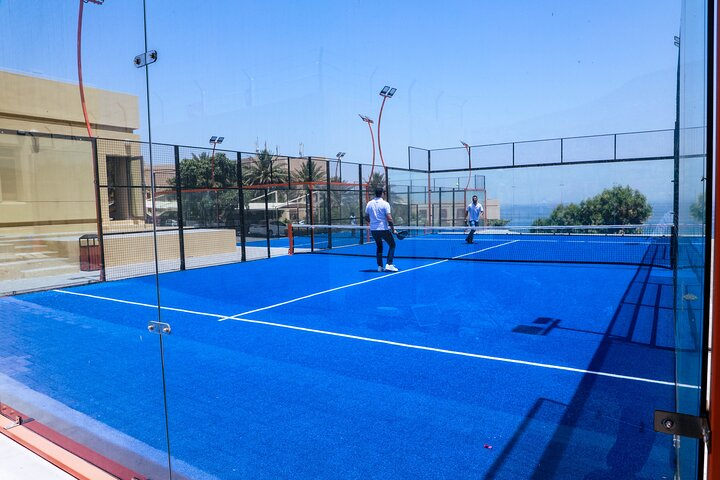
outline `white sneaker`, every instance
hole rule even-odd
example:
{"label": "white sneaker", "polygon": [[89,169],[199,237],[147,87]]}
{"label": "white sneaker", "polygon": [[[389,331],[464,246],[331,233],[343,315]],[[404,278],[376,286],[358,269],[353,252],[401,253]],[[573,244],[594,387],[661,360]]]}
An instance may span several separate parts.
{"label": "white sneaker", "polygon": [[383,268],[382,266],[378,266],[377,269],[378,272],[383,272]]}
{"label": "white sneaker", "polygon": [[392,264],[387,264],[385,267],[385,271],[393,272],[397,272],[399,270]]}

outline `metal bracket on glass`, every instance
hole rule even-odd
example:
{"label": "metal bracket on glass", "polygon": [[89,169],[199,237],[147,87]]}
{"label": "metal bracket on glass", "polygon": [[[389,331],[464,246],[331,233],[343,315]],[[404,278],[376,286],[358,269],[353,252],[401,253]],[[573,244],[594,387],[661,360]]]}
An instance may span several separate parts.
{"label": "metal bracket on glass", "polygon": [[14,423],[12,423],[3,427],[4,430],[8,430],[22,425],[27,422],[22,417],[18,415],[15,420]]}
{"label": "metal bracket on glass", "polygon": [[657,432],[693,438],[702,439],[706,445],[710,445],[710,431],[708,422],[706,416],[696,416],[666,411],[656,410],[654,417],[654,430]]}
{"label": "metal bracket on glass", "polygon": [[151,50],[151,51],[138,55],[134,59],[133,64],[138,68],[154,63],[157,59],[157,53],[155,50]]}
{"label": "metal bracket on glass", "polygon": [[169,324],[163,322],[151,321],[148,324],[148,331],[162,335],[167,335],[171,334],[171,328]]}

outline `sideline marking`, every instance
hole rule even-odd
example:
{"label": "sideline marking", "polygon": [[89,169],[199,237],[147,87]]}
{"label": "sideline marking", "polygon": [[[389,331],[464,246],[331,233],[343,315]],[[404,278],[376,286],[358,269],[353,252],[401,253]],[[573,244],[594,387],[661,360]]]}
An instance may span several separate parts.
{"label": "sideline marking", "polygon": [[[399,347],[486,360],[507,363],[592,375],[675,387],[677,383],[671,382],[609,373],[528,361],[438,348],[360,336],[277,323],[243,318],[227,317],[222,315],[168,307],[159,307],[167,310],[236,321],[245,323],[262,325],[292,330],[325,335]],[[141,303],[88,294],[59,290],[54,290],[54,292],[91,298],[156,309],[156,305]],[[677,384],[678,387],[699,390],[699,386],[684,384]]]}
{"label": "sideline marking", "polygon": [[[158,305],[130,301],[113,298],[94,295],[57,289],[54,289],[53,292],[79,296],[91,298],[116,302],[120,303],[157,309]],[[208,316],[218,318],[225,318],[225,315],[214,314],[210,313],[196,311],[177,308],[164,306],[161,306],[160,309],[204,316]]]}
{"label": "sideline marking", "polygon": [[438,348],[392,341],[322,330],[243,318],[232,318],[232,320],[246,323],[257,324],[331,336],[400,347],[467,357],[500,362],[545,368],[577,373],[588,374],[619,379],[636,381],[667,386],[695,389],[699,389],[698,386],[644,378],[575,368],[507,358]]}

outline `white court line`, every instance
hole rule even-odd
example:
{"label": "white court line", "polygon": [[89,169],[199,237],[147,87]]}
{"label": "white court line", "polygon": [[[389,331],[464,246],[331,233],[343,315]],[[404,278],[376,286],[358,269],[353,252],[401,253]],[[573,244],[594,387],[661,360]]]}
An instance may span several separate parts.
{"label": "white court line", "polygon": [[374,338],[321,330],[263,321],[241,318],[227,318],[236,321],[269,326],[338,337],[406,348],[453,355],[521,365],[530,366],[607,377],[618,379],[635,381],[668,386],[678,386],[684,388],[699,389],[698,386],[644,378],[576,368],[493,356],[472,353],[404,343]]}
{"label": "white court line", "polygon": [[275,304],[240,313],[227,317],[217,320],[222,321],[229,320],[248,315],[250,314],[275,308],[303,300],[324,294],[356,286],[383,279],[440,264],[467,256],[479,253],[496,248],[518,242],[518,240],[511,241],[474,251],[455,256],[450,259],[446,259],[423,265],[404,270],[390,274],[361,281],[325,290]]}
{"label": "white court line", "polygon": [[[614,378],[675,387],[676,383],[630,376],[541,363],[472,353],[397,342],[386,340],[296,326],[243,318],[227,317],[221,315],[169,307],[160,307],[161,309],[199,315],[225,319],[246,323],[262,325],[331,336],[413,349],[486,360],[558,370]],[[141,303],[82,293],[59,290],[52,290],[55,292],[132,305],[156,309],[157,305]],[[699,389],[698,385],[676,384],[680,388]]]}
{"label": "white court line", "polygon": [[[111,301],[119,303],[127,304],[157,309],[157,305],[130,301],[82,293],[55,289],[53,292],[97,299]],[[165,310],[198,315],[203,316],[208,316],[218,318],[224,318],[227,316],[223,315],[215,314],[184,309],[162,306],[161,309]]]}

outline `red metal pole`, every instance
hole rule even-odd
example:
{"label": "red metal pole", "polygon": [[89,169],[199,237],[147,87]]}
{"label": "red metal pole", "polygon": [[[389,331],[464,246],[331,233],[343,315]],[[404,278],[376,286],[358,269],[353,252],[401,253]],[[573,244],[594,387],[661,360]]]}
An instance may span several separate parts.
{"label": "red metal pole", "polygon": [[380,156],[381,162],[384,169],[385,165],[383,157],[381,148],[380,135],[380,127],[382,114],[385,102],[386,101],[388,97],[383,95],[383,100],[381,106],[380,112],[379,113],[377,126],[378,136],[378,149]]}
{"label": "red metal pole", "polygon": [[[99,158],[96,143],[93,139],[94,135],[90,123],[86,105],[82,71],[82,25],[84,6],[84,0],[79,0],[78,26],[77,33],[77,63],[79,90],[82,110],[87,131],[91,146],[91,160],[93,167],[93,177],[95,182],[96,200],[97,234],[101,251],[104,247],[102,235],[102,211],[99,199],[99,187],[98,164]],[[100,281],[105,281],[106,271],[103,263],[100,272]]]}

